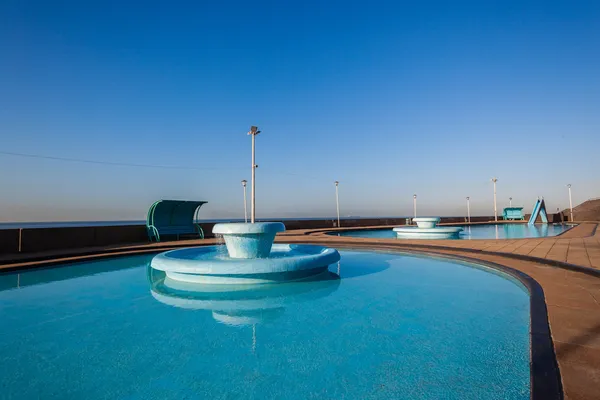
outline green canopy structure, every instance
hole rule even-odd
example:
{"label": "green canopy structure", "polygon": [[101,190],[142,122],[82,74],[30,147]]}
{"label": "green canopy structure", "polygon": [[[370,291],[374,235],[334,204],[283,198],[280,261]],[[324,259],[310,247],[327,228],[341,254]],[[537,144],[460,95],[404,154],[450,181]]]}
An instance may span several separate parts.
{"label": "green canopy structure", "polygon": [[168,236],[176,236],[177,241],[182,235],[193,235],[203,239],[205,234],[199,224],[195,223],[200,207],[207,202],[203,201],[162,200],[158,200],[149,208],[146,225],[148,234],[150,241],[161,242],[161,237]]}

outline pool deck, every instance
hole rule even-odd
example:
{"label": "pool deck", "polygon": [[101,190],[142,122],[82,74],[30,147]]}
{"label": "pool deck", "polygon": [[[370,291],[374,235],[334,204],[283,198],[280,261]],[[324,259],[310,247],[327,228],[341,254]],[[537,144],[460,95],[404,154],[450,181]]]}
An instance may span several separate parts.
{"label": "pool deck", "polygon": [[[363,248],[396,251],[422,252],[460,258],[474,259],[492,263],[519,271],[534,279],[543,289],[553,344],[561,376],[565,399],[600,399],[600,230],[597,223],[583,223],[556,237],[528,239],[423,240],[369,239],[325,234],[335,229],[290,231],[277,235],[276,242],[293,243],[311,243],[343,248]],[[217,239],[185,241],[78,249],[66,251],[56,251],[33,254],[7,255],[0,256],[0,270],[19,270],[61,263],[81,261],[111,256],[153,252],[179,247],[215,244]]]}

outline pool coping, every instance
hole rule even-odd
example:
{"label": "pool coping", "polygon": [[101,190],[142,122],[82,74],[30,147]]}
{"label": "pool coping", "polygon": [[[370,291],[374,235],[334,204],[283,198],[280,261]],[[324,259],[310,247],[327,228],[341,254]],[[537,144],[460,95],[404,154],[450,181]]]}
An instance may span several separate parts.
{"label": "pool coping", "polygon": [[[217,240],[213,238],[152,243],[135,243],[120,245],[62,249],[31,253],[17,253],[0,255],[0,271],[34,267],[41,263],[49,265],[59,259],[66,263],[71,258],[83,257],[87,258],[94,255],[102,256],[107,253],[150,252],[157,250],[167,250],[182,247],[197,246],[217,244]],[[402,239],[403,244],[407,245],[440,247],[440,243],[457,242],[471,245],[465,249],[488,243],[497,244],[508,244],[512,242],[518,242],[526,245],[539,241],[549,242],[568,239],[560,235],[566,235],[570,239],[586,239],[595,236],[598,223],[594,222],[583,222],[578,224],[556,236],[543,238],[503,239],[477,239],[466,241],[461,241],[437,239]],[[309,236],[326,239],[335,237],[332,233],[351,230],[388,229],[393,226],[368,226],[366,227],[354,227],[315,229],[308,229],[290,230],[276,235],[276,242],[292,237],[296,238]],[[386,239],[345,237],[345,238],[366,241],[392,240],[398,243],[398,239]],[[593,226],[592,232],[585,233],[585,226]],[[541,262],[546,262],[543,257],[534,257]],[[580,264],[563,262],[562,265],[578,265]],[[471,225],[489,224],[489,221],[484,223],[472,223]],[[493,253],[499,253],[495,249]],[[502,252],[508,255],[512,253]],[[598,266],[600,269],[600,258]]]}

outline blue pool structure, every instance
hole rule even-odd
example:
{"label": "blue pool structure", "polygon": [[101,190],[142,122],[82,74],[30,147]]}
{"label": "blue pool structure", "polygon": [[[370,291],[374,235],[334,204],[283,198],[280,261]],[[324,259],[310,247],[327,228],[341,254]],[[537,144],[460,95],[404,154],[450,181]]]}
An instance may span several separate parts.
{"label": "blue pool structure", "polygon": [[[564,224],[538,224],[534,225],[509,223],[510,224],[489,224],[460,226],[462,229],[458,236],[448,237],[449,240],[482,239],[512,239],[535,238],[548,237],[560,235],[572,227],[572,225]],[[361,229],[336,232],[330,232],[331,235],[354,237],[380,239],[401,239],[392,228],[385,228],[383,229]]]}
{"label": "blue pool structure", "polygon": [[264,222],[262,223],[228,223],[216,224],[212,232],[223,237],[226,246],[203,246],[172,250],[156,255],[151,262],[152,268],[164,271],[170,280],[199,284],[257,284],[274,283],[300,279],[323,272],[329,265],[339,261],[340,255],[336,249],[313,245],[295,244],[281,244],[273,245],[276,233],[286,231],[282,222]]}
{"label": "blue pool structure", "polygon": [[3,399],[59,398],[64,399],[129,399],[236,398],[283,399],[332,398],[364,399],[529,399],[531,394],[530,292],[521,282],[503,272],[482,265],[447,259],[396,253],[341,250],[341,259],[319,274],[291,282],[261,285],[200,285],[169,279],[165,272],[150,267],[154,254],[111,258],[34,270],[0,274],[0,365],[10,366],[0,376]]}
{"label": "blue pool structure", "polygon": [[313,245],[293,244],[273,244],[267,257],[252,259],[235,259],[228,256],[223,246],[210,246],[194,247],[172,250],[156,255],[151,262],[153,268],[164,271],[170,279],[185,282],[208,284],[258,284],[300,279],[323,272],[329,264],[339,261],[340,256],[336,249]]}

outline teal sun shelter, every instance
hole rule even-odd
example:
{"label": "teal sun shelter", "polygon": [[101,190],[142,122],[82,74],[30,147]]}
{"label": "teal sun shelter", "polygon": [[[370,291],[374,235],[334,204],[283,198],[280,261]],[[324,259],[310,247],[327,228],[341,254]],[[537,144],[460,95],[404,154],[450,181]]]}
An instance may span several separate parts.
{"label": "teal sun shelter", "polygon": [[174,236],[178,241],[181,236],[196,236],[203,239],[204,233],[200,225],[196,223],[197,217],[201,206],[207,202],[203,201],[166,200],[159,200],[152,204],[148,212],[146,224],[148,236],[151,241],[161,242],[161,238]]}
{"label": "teal sun shelter", "polygon": [[503,209],[503,219],[506,220],[524,220],[524,218],[523,207],[507,207]]}

